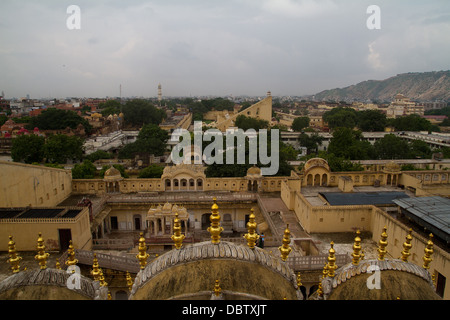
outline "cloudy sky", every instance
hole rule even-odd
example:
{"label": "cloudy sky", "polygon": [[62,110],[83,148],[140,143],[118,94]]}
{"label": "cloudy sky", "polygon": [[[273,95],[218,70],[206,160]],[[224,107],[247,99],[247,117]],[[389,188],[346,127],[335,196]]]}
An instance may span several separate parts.
{"label": "cloudy sky", "polygon": [[[450,0],[415,1],[411,0],[156,0],[70,0],[0,0],[0,92],[4,91],[6,98],[30,96],[34,98],[53,97],[95,97],[118,96],[121,84],[123,96],[155,97],[160,82],[165,96],[228,95],[264,95],[269,90],[275,95],[298,95],[313,94],[323,90],[346,86],[370,79],[382,80],[400,73],[450,70]],[[70,16],[66,10],[71,4],[81,8],[80,29],[69,30],[66,23]],[[380,7],[381,29],[369,30],[366,24],[371,15],[366,12],[370,4]]]}

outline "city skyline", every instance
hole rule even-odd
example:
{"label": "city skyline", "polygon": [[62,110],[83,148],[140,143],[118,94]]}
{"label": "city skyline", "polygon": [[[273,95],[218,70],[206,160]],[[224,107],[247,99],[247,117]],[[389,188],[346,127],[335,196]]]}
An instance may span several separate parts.
{"label": "city skyline", "polygon": [[[297,1],[291,0],[237,1],[117,1],[97,0],[72,2],[64,1],[3,1],[0,5],[0,71],[0,90],[5,92],[7,98],[29,96],[33,98],[58,97],[117,97],[121,85],[123,97],[139,96],[156,98],[158,84],[162,83],[162,96],[263,96],[270,90],[274,96],[298,96],[314,94],[323,90],[344,87],[366,80],[383,80],[400,73],[449,70],[450,42],[450,3],[446,1],[376,1]],[[380,8],[380,29],[367,28],[367,21],[372,15],[366,11],[373,3]],[[69,30],[67,23],[72,15],[66,11],[73,4],[80,8],[80,29]]]}

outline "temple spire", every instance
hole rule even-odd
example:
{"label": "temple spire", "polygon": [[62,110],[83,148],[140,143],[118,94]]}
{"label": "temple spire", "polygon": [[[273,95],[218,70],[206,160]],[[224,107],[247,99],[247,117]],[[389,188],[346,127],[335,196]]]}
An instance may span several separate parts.
{"label": "temple spire", "polygon": [[279,247],[279,249],[281,253],[281,257],[282,261],[286,261],[288,256],[292,250],[292,249],[289,245],[291,241],[290,238],[289,224],[287,224],[284,234],[282,242],[282,246]]}
{"label": "temple spire", "polygon": [[216,281],[215,279],[214,294],[217,298],[218,297],[221,295],[222,289],[220,287],[220,283],[218,279]]}
{"label": "temple spire", "polygon": [[409,232],[407,236],[406,235],[406,240],[403,244],[403,251],[400,253],[402,254],[401,259],[402,261],[407,262],[409,256],[411,255],[410,250],[412,247],[411,243],[412,239],[411,232],[412,234],[412,229],[409,229]]}
{"label": "temple spire", "polygon": [[[65,264],[69,267],[77,264],[78,262],[78,261],[75,257],[75,251],[72,242],[72,240],[69,241],[68,254],[68,258],[65,262]],[[74,269],[73,271],[75,271]]]}
{"label": "temple spire", "polygon": [[9,258],[7,261],[10,263],[12,272],[17,274],[20,270],[20,261],[23,259],[17,253],[15,245],[15,243],[12,236],[9,236],[8,249]]}
{"label": "temple spire", "polygon": [[329,250],[329,255],[327,259],[328,263],[328,276],[332,278],[335,276],[335,271],[337,268],[336,262],[335,249],[333,248],[334,244],[334,242],[331,242],[330,244],[331,248]]}
{"label": "temple spire", "polygon": [[248,245],[250,249],[254,249],[256,245],[256,242],[260,237],[256,232],[257,225],[255,219],[254,210],[252,207],[251,212],[251,213],[249,217],[249,222],[247,223],[248,233],[244,235],[244,237],[247,241],[247,245]]}
{"label": "temple spire", "polygon": [[424,263],[423,266],[424,269],[429,269],[431,261],[433,260],[431,257],[434,251],[433,248],[433,244],[432,240],[433,238],[433,234],[429,234],[429,239],[426,246],[424,250],[425,254],[423,258]]}
{"label": "temple spire", "polygon": [[132,291],[133,281],[130,273],[127,270],[126,274],[126,278],[128,287],[130,292]]}
{"label": "temple spire", "polygon": [[139,250],[138,256],[137,254],[136,257],[139,260],[140,264],[140,269],[145,269],[149,255],[147,252],[147,247],[145,241],[145,237],[144,239],[143,234],[141,231],[140,235],[138,251]]}
{"label": "temple spire", "polygon": [[220,225],[220,220],[221,218],[218,209],[217,200],[215,196],[213,199],[213,204],[211,208],[212,212],[210,219],[211,223],[210,227],[208,227],[207,231],[211,234],[212,244],[216,244],[220,243],[220,240],[221,236],[220,235],[223,230],[223,229]]}
{"label": "temple spire", "polygon": [[93,277],[94,282],[95,281],[99,281],[100,280],[101,270],[99,267],[98,261],[96,253],[94,253],[93,258],[93,262],[92,266],[93,268],[90,273]]}
{"label": "temple spire", "polygon": [[45,252],[44,238],[43,240],[42,235],[39,231],[37,243],[37,255],[35,255],[35,259],[39,262],[40,269],[42,270],[47,268],[47,267],[46,263],[49,255],[50,254]]}
{"label": "temple spire", "polygon": [[354,240],[352,258],[352,264],[354,265],[358,265],[361,259],[361,243],[360,232],[361,231],[357,230],[355,239]]}
{"label": "temple spire", "polygon": [[177,249],[179,249],[182,247],[182,243],[186,236],[181,233],[181,223],[179,218],[178,217],[178,212],[176,212],[175,216],[174,223],[173,227],[174,233],[171,238],[174,241],[176,250]]}
{"label": "temple spire", "polygon": [[385,226],[381,235],[381,239],[379,240],[378,255],[378,260],[383,261],[385,256],[387,252],[386,248],[388,243],[387,240],[388,236],[386,232],[387,231],[387,227]]}

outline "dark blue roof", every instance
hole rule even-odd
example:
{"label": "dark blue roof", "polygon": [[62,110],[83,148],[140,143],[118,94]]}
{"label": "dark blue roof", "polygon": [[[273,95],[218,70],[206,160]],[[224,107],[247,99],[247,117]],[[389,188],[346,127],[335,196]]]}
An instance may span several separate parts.
{"label": "dark blue roof", "polygon": [[331,192],[324,192],[320,193],[327,201],[331,205],[391,205],[395,204],[392,200],[404,198],[410,198],[403,192],[367,192],[365,193],[361,192],[353,193]]}

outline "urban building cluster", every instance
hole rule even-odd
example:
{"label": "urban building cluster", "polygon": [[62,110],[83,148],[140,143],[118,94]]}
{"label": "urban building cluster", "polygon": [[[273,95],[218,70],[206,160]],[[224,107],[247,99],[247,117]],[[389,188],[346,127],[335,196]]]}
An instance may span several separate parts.
{"label": "urban building cluster", "polygon": [[[209,176],[206,163],[172,164],[168,155],[175,144],[167,143],[164,155],[148,155],[143,163],[141,154],[132,159],[117,159],[118,152],[141,138],[142,127],[131,128],[123,111],[103,116],[101,107],[108,99],[73,99],[62,101],[36,102],[30,99],[5,103],[4,98],[0,105],[8,118],[2,126],[0,173],[0,255],[5,258],[0,266],[0,299],[172,300],[299,300],[299,307],[302,300],[450,300],[449,269],[450,215],[450,161],[438,153],[430,159],[359,160],[360,170],[333,171],[328,161],[319,157],[288,161],[292,168],[286,175],[263,176],[258,165],[249,166],[242,176]],[[245,98],[231,98],[233,107],[226,110],[208,110],[203,116],[203,127],[225,131],[235,129],[241,118],[262,121],[272,128],[286,127],[279,139],[299,153],[303,148],[299,133],[291,129],[294,118],[308,115],[308,135],[317,134],[324,140],[317,151],[327,151],[333,137],[321,116],[338,105],[296,101],[291,109],[285,110],[268,91],[264,97],[252,99],[242,108]],[[111,158],[92,161],[98,169],[106,167],[101,176],[74,178],[72,169],[77,163],[69,161],[60,168],[11,161],[8,157],[13,138],[31,134],[47,137],[56,134],[76,135],[83,138],[85,157],[100,151],[108,153]],[[66,131],[51,132],[37,128],[31,131],[13,118],[34,117],[49,107],[74,111],[91,125],[93,133],[89,134],[80,127]],[[149,100],[166,115],[157,127],[169,134],[179,128],[193,131],[194,113],[191,107],[179,103],[169,105],[159,84],[157,98]],[[380,132],[363,132],[361,138],[372,144],[391,133],[408,142],[421,141],[436,149],[450,147],[450,138],[444,133],[386,131]],[[386,106],[355,103],[350,106],[356,110],[380,110],[393,119],[415,113],[422,116],[429,105],[415,103],[399,94]],[[160,175],[144,178],[136,175],[136,167],[160,166]],[[202,98],[191,99],[200,103]],[[125,175],[117,165],[125,169]]]}

